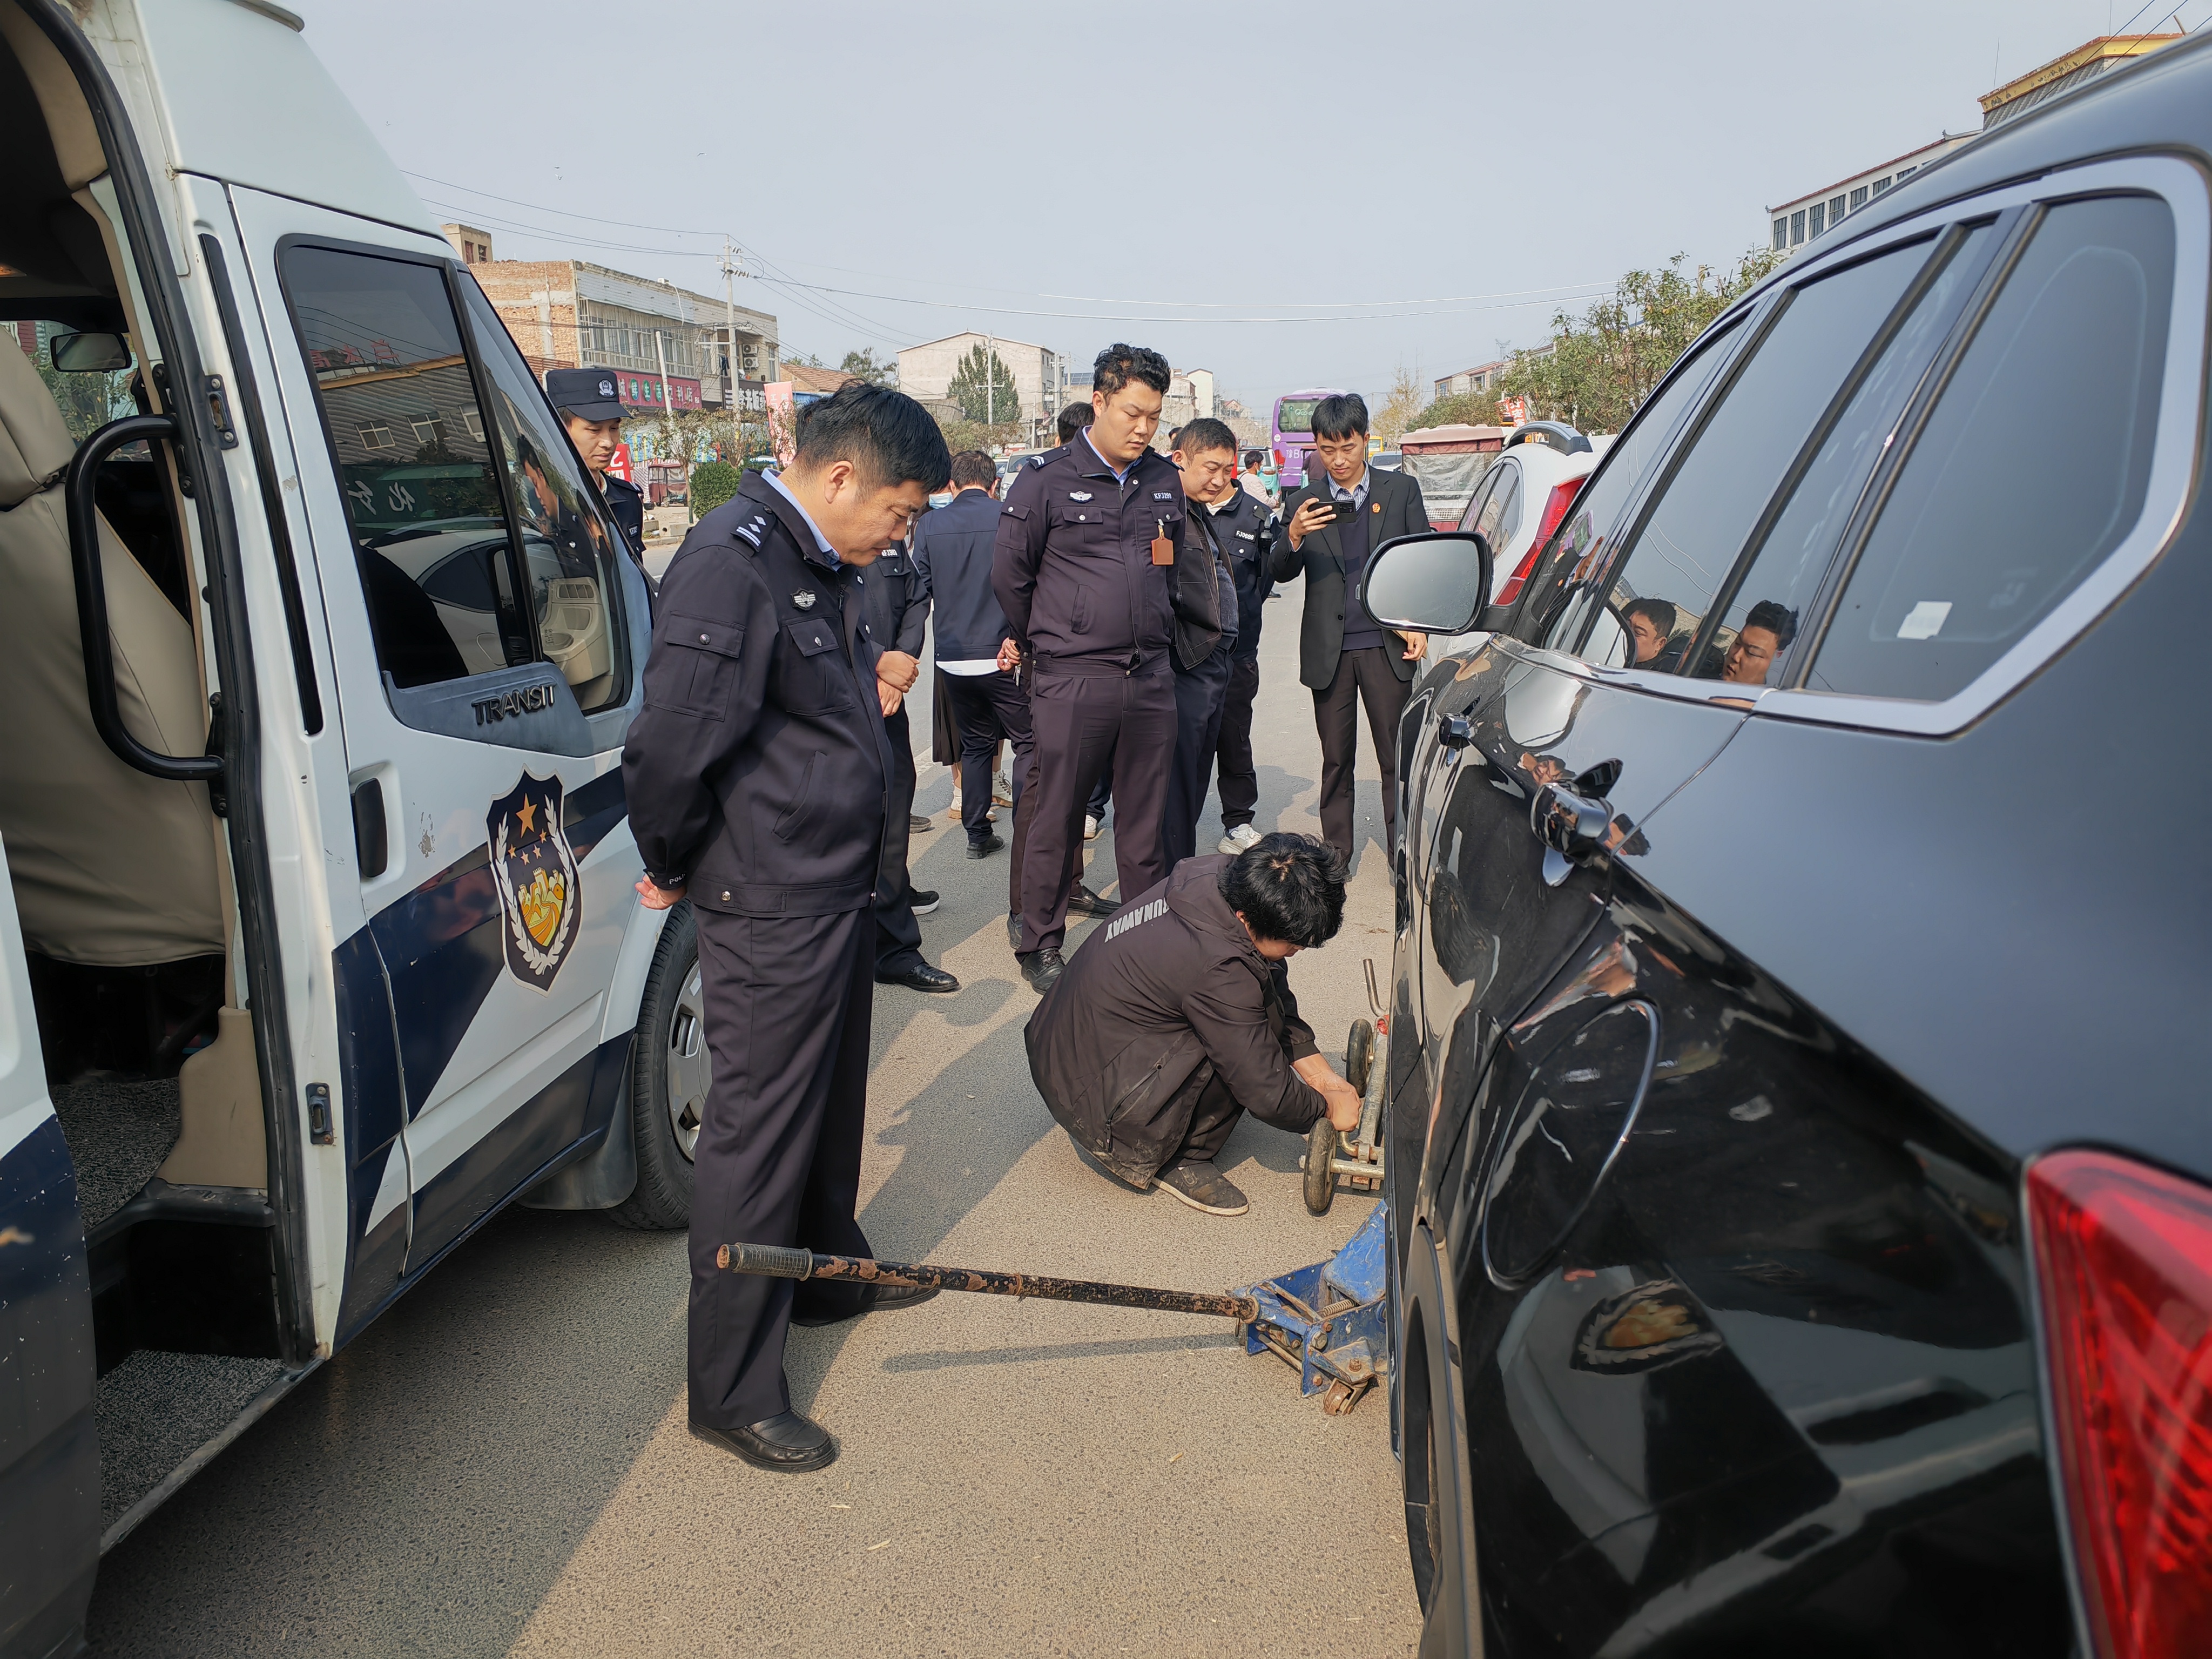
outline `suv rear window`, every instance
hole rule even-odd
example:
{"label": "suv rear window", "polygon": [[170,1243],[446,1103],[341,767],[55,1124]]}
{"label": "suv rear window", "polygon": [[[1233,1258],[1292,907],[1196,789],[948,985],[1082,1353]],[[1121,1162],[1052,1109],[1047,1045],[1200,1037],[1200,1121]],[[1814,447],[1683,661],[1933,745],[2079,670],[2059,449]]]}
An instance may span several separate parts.
{"label": "suv rear window", "polygon": [[[2173,281],[2174,231],[2170,210],[2154,198],[2130,196],[2078,200],[2051,208],[2027,245],[1926,421],[1852,569],[1812,669],[1808,689],[1937,702],[1960,692],[2055,606],[2129,533],[2142,507],[2154,444]],[[2069,437],[2054,447],[2054,412]]]}

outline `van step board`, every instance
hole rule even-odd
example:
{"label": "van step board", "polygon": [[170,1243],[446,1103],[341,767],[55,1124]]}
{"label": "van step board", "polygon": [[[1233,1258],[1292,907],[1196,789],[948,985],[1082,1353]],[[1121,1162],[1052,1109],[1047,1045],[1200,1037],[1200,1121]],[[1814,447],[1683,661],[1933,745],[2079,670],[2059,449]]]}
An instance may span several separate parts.
{"label": "van step board", "polygon": [[88,1233],[140,1192],[173,1149],[180,1134],[181,1086],[175,1079],[132,1082],[95,1078],[53,1088],[51,1093],[76,1171],[81,1211]]}
{"label": "van step board", "polygon": [[143,1497],[233,1423],[255,1400],[285,1375],[283,1362],[275,1359],[180,1354],[141,1348],[97,1381],[94,1412],[100,1448],[102,1531],[104,1534]]}

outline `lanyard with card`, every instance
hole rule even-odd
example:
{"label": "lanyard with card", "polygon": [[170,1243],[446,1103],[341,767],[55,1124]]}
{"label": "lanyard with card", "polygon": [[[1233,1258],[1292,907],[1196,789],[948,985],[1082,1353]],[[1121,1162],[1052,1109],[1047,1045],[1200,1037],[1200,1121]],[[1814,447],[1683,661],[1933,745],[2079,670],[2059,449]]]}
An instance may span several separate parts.
{"label": "lanyard with card", "polygon": [[1174,542],[1167,536],[1163,519],[1157,520],[1158,532],[1151,543],[1151,556],[1153,566],[1171,566],[1174,562]]}

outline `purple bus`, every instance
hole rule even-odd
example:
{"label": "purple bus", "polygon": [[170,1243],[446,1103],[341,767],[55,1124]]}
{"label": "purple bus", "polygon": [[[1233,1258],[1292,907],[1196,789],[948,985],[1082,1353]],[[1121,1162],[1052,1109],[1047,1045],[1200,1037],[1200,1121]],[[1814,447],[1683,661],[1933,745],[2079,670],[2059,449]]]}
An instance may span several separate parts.
{"label": "purple bus", "polygon": [[1280,488],[1285,494],[1304,485],[1309,453],[1312,445],[1312,422],[1315,408],[1322,398],[1342,394],[1340,389],[1310,389],[1288,393],[1276,399],[1273,419],[1272,447],[1279,474]]}

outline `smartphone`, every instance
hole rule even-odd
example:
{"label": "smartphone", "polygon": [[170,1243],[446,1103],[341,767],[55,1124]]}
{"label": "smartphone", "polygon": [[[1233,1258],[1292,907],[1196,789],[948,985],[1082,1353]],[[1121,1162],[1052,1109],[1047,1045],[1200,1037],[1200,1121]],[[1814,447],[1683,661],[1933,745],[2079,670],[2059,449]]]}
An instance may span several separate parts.
{"label": "smartphone", "polygon": [[1333,521],[1340,523],[1355,517],[1358,508],[1352,501],[1323,501],[1322,505],[1330,509]]}

